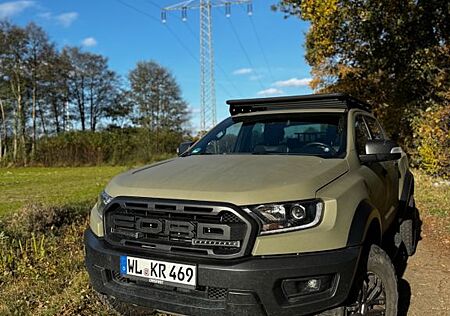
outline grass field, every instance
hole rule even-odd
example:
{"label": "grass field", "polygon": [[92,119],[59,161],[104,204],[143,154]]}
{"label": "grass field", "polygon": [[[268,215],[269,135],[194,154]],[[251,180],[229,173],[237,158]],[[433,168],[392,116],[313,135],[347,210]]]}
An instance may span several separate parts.
{"label": "grass field", "polygon": [[[103,187],[112,176],[128,168],[122,167],[94,167],[90,168],[34,168],[0,169],[0,191],[2,198],[0,205],[0,315],[110,315],[111,311],[98,300],[89,285],[83,262],[83,232],[87,225],[87,218],[90,207]],[[436,236],[436,240],[447,241],[450,234],[450,186],[447,182],[427,176],[421,172],[415,170],[416,184],[416,201],[429,233]],[[79,205],[75,213],[73,205]]]}
{"label": "grass field", "polygon": [[8,169],[0,168],[0,191],[2,198],[0,201],[0,216],[18,209],[29,202],[37,202],[49,205],[57,205],[75,203],[83,203],[89,201],[93,201],[108,181],[115,175],[126,169],[125,167],[83,167],[81,168],[10,168]]}

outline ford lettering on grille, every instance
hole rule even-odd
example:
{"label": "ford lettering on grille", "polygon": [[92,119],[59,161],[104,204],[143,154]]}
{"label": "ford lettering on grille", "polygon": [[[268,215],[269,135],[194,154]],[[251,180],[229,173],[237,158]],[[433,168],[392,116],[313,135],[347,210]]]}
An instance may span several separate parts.
{"label": "ford lettering on grille", "polygon": [[137,248],[147,251],[182,253],[186,255],[227,258],[233,258],[244,255],[251,235],[252,226],[249,220],[234,208],[223,206],[206,206],[177,203],[167,203],[161,204],[150,202],[139,203],[134,201],[121,200],[111,204],[105,212],[105,223],[106,241],[115,246],[126,248]]}
{"label": "ford lettering on grille", "polygon": [[[127,229],[119,230],[111,228],[113,232],[129,236],[133,236],[137,239],[142,238],[144,233],[145,234],[164,236],[172,236],[190,238],[207,239],[230,240],[230,226],[221,224],[198,223],[195,225],[190,222],[167,220],[161,220],[153,218],[146,218],[129,216],[127,218],[129,223],[135,222],[135,225],[131,226],[126,225],[125,228],[134,228],[136,232],[130,233]],[[112,220],[116,227],[124,224],[124,216],[120,215],[112,215]]]}

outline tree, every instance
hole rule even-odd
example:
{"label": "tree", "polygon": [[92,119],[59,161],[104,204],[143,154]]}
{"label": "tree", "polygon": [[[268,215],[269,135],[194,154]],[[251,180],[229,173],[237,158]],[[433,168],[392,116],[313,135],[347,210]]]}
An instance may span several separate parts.
{"label": "tree", "polygon": [[326,0],[322,1],[306,0],[285,0],[277,7],[288,14],[296,15],[312,24],[306,36],[306,59],[312,67],[312,87],[319,91],[347,92],[372,104],[376,113],[383,121],[391,134],[397,134],[410,145],[412,135],[411,122],[413,117],[433,103],[443,103],[442,92],[450,90],[450,56],[449,52],[450,26],[450,13],[447,0],[401,0],[397,1],[381,0]]}
{"label": "tree", "polygon": [[[152,131],[143,141],[145,145],[156,146],[156,152],[171,151],[174,143],[178,142],[187,118],[186,103],[181,97],[180,89],[170,72],[153,62],[141,63],[130,75],[133,88],[122,82],[117,74],[109,68],[107,58],[101,55],[85,52],[76,47],[66,47],[61,50],[57,49],[43,29],[33,23],[23,27],[0,21],[0,165],[11,162],[22,165],[38,161],[48,138],[72,129],[90,130],[95,132],[111,123],[111,128],[128,126],[138,134],[146,132],[135,127],[141,125]],[[87,137],[99,137],[93,133],[89,133]],[[64,134],[61,139],[66,139]]]}
{"label": "tree", "polygon": [[[28,44],[29,58],[27,67],[29,71],[29,79],[31,83],[31,105],[32,133],[31,138],[32,142],[31,151],[31,156],[33,157],[35,153],[36,147],[37,123],[37,111],[39,100],[42,96],[40,94],[43,83],[43,74],[44,68],[49,66],[49,62],[51,62],[48,57],[55,55],[54,47],[50,43],[47,35],[42,28],[33,23],[30,23],[25,30],[28,36]],[[40,110],[41,118],[41,123],[43,114]],[[45,129],[44,124],[43,129]]]}
{"label": "tree", "polygon": [[70,89],[78,109],[78,116],[81,124],[81,128],[84,132],[88,123],[91,131],[95,131],[100,118],[105,114],[105,109],[109,107],[113,101],[116,95],[118,87],[118,79],[116,73],[109,69],[107,63],[107,59],[103,56],[86,52],[82,52],[79,48],[72,47],[68,47],[63,50],[63,56],[71,62],[70,79]]}
{"label": "tree", "polygon": [[100,55],[86,54],[87,65],[86,69],[87,89],[87,95],[89,107],[89,119],[91,131],[95,131],[100,118],[103,117],[107,110],[114,101],[118,92],[118,81],[116,73],[108,69],[107,59]]}
{"label": "tree", "polygon": [[156,131],[159,129],[171,130],[179,132],[183,131],[183,126],[187,120],[187,104],[182,98],[180,89],[175,79],[169,71],[155,62],[151,61],[139,62],[133,70],[129,74],[129,78],[131,89],[131,97],[138,107],[138,115],[137,122],[151,131]]}
{"label": "tree", "polygon": [[109,119],[113,123],[109,126],[115,128],[119,127],[122,128],[127,126],[131,126],[133,122],[134,110],[135,106],[133,101],[131,97],[131,92],[128,90],[123,88],[118,90],[115,96],[112,101],[111,105],[105,109],[105,117]]}
{"label": "tree", "polygon": [[27,87],[27,61],[29,57],[27,47],[29,39],[25,30],[17,26],[13,26],[6,22],[1,22],[0,27],[2,45],[1,56],[3,78],[9,83],[11,96],[14,100],[13,141],[13,158],[15,162],[19,154],[25,161],[26,157],[25,139],[26,131],[26,112],[24,99]]}

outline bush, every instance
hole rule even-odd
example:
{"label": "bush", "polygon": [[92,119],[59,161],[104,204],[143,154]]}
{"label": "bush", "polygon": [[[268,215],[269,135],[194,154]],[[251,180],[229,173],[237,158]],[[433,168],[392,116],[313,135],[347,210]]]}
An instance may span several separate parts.
{"label": "bush", "polygon": [[3,217],[0,223],[0,315],[113,315],[111,311],[100,302],[88,284],[88,278],[84,266],[83,233],[88,224],[87,217],[87,208],[83,206],[76,208],[62,206],[58,207],[47,207],[40,205],[30,205],[21,209],[14,215]]}
{"label": "bush", "polygon": [[176,152],[176,149],[182,140],[182,135],[175,132],[161,130],[157,132],[151,133],[147,130],[140,128],[130,128],[126,129],[116,129],[97,132],[85,132],[77,131],[64,133],[56,136],[47,137],[43,138],[38,141],[36,154],[32,163],[45,166],[74,166],[97,165],[107,164],[114,165],[130,165],[147,163],[173,156]]}
{"label": "bush", "polygon": [[430,174],[450,178],[450,103],[444,103],[444,105],[429,108],[418,117],[414,123],[414,136],[417,148],[417,162],[420,167]]}
{"label": "bush", "polygon": [[2,219],[0,223],[0,231],[11,238],[22,239],[20,238],[27,239],[37,234],[52,235],[58,234],[59,230],[65,226],[82,221],[87,216],[90,209],[89,205],[61,206],[45,206],[41,204],[30,204],[23,207],[18,211],[4,217]]}

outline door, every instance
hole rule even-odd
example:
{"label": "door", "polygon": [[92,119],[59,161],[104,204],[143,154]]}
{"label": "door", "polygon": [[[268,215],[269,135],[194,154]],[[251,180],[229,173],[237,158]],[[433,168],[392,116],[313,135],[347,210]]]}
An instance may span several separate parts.
{"label": "door", "polygon": [[[385,185],[385,178],[383,174],[383,167],[379,164],[363,164],[359,171],[362,176],[371,201],[381,214],[385,214],[387,212],[386,207],[385,200],[387,192]],[[357,115],[355,118],[355,145],[358,156],[366,153],[365,146],[367,141],[371,139],[371,136],[362,115]]]}
{"label": "door", "polygon": [[[385,208],[387,212],[385,214],[385,220],[390,223],[394,218],[396,213],[395,210],[397,209],[399,201],[398,202],[399,190],[399,176],[398,161],[384,161],[386,162],[377,163],[382,166],[383,170],[382,171],[383,179],[386,189]],[[367,115],[363,116],[369,131],[371,139],[378,140],[386,140],[385,134],[382,129],[378,121],[374,118]]]}

